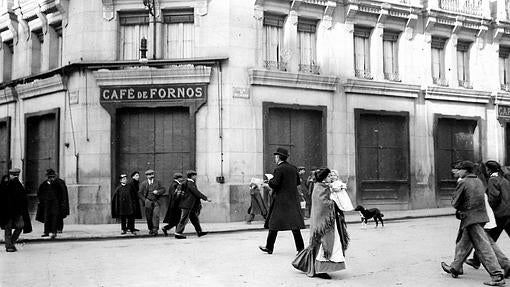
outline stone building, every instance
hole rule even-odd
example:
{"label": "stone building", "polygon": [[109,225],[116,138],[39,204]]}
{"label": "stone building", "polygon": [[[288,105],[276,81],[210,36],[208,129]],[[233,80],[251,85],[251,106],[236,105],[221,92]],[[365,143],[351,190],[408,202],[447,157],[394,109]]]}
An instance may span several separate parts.
{"label": "stone building", "polygon": [[[110,198],[119,174],[155,168],[157,176],[168,186],[173,172],[197,169],[199,188],[214,201],[205,205],[201,216],[204,221],[228,222],[244,219],[249,198],[247,186],[250,179],[273,171],[272,154],[278,145],[290,149],[290,162],[308,168],[326,166],[337,169],[348,183],[351,198],[358,203],[388,209],[411,209],[447,206],[455,182],[449,172],[451,162],[459,159],[482,160],[494,159],[508,165],[510,161],[510,129],[506,123],[510,115],[510,18],[507,1],[465,0],[146,0],[2,0],[0,8],[0,78],[0,172],[4,174],[9,167],[21,167],[23,182],[32,195],[31,208],[36,209],[35,191],[47,168],[55,168],[70,187],[71,215],[66,221],[80,223],[110,223]],[[142,58],[142,38],[147,45],[146,58]]]}

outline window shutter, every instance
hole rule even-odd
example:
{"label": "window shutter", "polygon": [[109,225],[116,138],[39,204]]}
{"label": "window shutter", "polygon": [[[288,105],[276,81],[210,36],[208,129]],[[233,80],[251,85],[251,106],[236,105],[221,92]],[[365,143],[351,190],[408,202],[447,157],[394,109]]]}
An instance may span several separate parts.
{"label": "window shutter", "polygon": [[299,18],[298,20],[297,31],[299,32],[314,33],[316,32],[317,22],[316,20],[311,19]]}
{"label": "window shutter", "polygon": [[431,47],[434,49],[440,49],[440,50],[444,49],[444,48],[447,38],[433,37],[432,36]]}
{"label": "window shutter", "polygon": [[194,23],[194,10],[192,9],[182,9],[180,10],[167,10],[163,11],[163,21],[165,24],[182,23]]}
{"label": "window shutter", "polygon": [[508,58],[510,53],[510,47],[508,46],[500,46],[499,49],[499,57],[504,58]]}
{"label": "window shutter", "polygon": [[119,19],[120,25],[124,26],[129,25],[148,25],[149,23],[149,18],[148,13],[144,12],[138,12],[136,13],[119,13]]}
{"label": "window shutter", "polygon": [[355,37],[368,38],[370,37],[371,29],[371,28],[362,27],[356,26],[354,29],[354,35]]}
{"label": "window shutter", "polygon": [[458,41],[457,44],[457,51],[466,52],[470,51],[469,50],[469,48],[471,44],[470,42]]}
{"label": "window shutter", "polygon": [[283,28],[284,23],[285,19],[285,15],[280,15],[264,13],[263,25],[266,26],[271,26],[281,28]]}

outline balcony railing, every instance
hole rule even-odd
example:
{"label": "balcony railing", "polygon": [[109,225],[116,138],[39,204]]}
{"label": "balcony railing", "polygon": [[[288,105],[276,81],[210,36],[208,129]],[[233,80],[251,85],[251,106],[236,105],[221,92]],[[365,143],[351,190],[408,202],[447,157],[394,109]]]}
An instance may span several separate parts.
{"label": "balcony railing", "polygon": [[315,74],[320,74],[320,68],[318,65],[314,64],[307,65],[303,64],[299,64],[299,72]]}
{"label": "balcony railing", "polygon": [[397,72],[393,72],[395,73],[384,73],[384,78],[387,80],[396,82],[400,82],[401,80],[399,76],[399,73]]}
{"label": "balcony railing", "polygon": [[472,15],[481,16],[483,11],[482,6],[482,0],[439,0],[440,4],[440,8],[446,10],[454,12],[468,14]]}
{"label": "balcony railing", "polygon": [[458,83],[460,87],[463,87],[469,89],[473,89],[471,82],[467,80],[458,80]]}
{"label": "balcony railing", "polygon": [[368,70],[355,69],[355,77],[359,78],[372,80],[373,78],[370,71]]}
{"label": "balcony railing", "polygon": [[505,83],[507,84],[501,84],[501,90],[508,92],[510,92],[510,83]]}
{"label": "balcony railing", "polygon": [[439,77],[440,78],[435,77],[433,77],[433,84],[446,87],[450,84],[448,82],[445,78]]}
{"label": "balcony railing", "polygon": [[264,63],[264,68],[268,69],[269,70],[274,70],[287,71],[287,64],[286,62],[278,61],[273,61],[265,60]]}

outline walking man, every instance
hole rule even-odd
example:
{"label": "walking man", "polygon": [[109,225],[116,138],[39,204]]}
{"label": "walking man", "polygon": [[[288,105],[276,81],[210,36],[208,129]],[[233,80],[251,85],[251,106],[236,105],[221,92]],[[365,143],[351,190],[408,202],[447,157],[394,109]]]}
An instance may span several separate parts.
{"label": "walking man", "polygon": [[175,238],[179,239],[183,239],[187,238],[183,234],[186,225],[189,219],[193,225],[197,233],[198,237],[205,236],[208,232],[203,232],[199,221],[199,217],[200,211],[202,207],[200,200],[211,202],[207,197],[198,190],[196,183],[197,174],[196,171],[191,170],[187,172],[187,180],[185,184],[186,185],[184,194],[180,200],[179,205],[181,209],[181,217],[179,222],[176,228],[175,234]]}
{"label": "walking man", "polygon": [[441,266],[445,272],[449,273],[455,278],[462,273],[462,265],[473,247],[487,270],[491,277],[491,281],[484,282],[485,285],[494,286],[500,286],[505,284],[504,275],[488,236],[483,228],[484,224],[489,221],[486,210],[485,204],[483,183],[473,173],[474,164],[469,161],[461,161],[455,168],[456,177],[462,178],[458,183],[452,201],[452,205],[456,210],[456,217],[461,220],[455,251],[454,261],[449,265],[441,261]]}
{"label": "walking man", "polygon": [[286,149],[279,147],[274,154],[274,158],[277,165],[273,173],[273,178],[269,180],[269,186],[273,189],[274,197],[264,227],[269,230],[265,246],[258,246],[262,251],[272,255],[278,231],[287,230],[292,230],[296,248],[298,252],[304,249],[304,244],[300,229],[305,228],[303,217],[300,210],[300,203],[298,197],[297,187],[300,183],[298,172],[296,167],[286,162],[289,155]]}
{"label": "walking man", "polygon": [[17,168],[9,169],[9,181],[0,183],[0,227],[5,230],[5,246],[7,252],[13,252],[17,251],[15,244],[22,231],[25,233],[30,233],[32,228],[28,211],[28,202],[25,190],[18,178],[21,170]]}
{"label": "walking man", "polygon": [[168,230],[174,227],[179,223],[181,216],[181,210],[179,207],[179,202],[184,191],[183,188],[185,185],[186,179],[184,179],[183,174],[179,172],[173,174],[173,180],[169,187],[169,202],[166,214],[163,222],[168,224],[161,228],[165,236],[168,236]]}
{"label": "walking man", "polygon": [[60,211],[59,216],[57,222],[57,230],[58,234],[63,232],[64,222],[64,218],[66,218],[70,213],[69,203],[68,190],[65,181],[58,176],[58,174],[55,174],[55,178],[54,181],[60,186],[62,193],[62,195],[60,203]]}
{"label": "walking man", "polygon": [[69,213],[69,209],[67,193],[67,189],[64,184],[57,180],[56,172],[51,168],[46,171],[47,179],[40,184],[37,194],[39,202],[36,216],[36,220],[44,224],[44,230],[41,237],[51,236],[53,240],[57,235],[61,222]]}
{"label": "walking man", "polygon": [[154,170],[150,169],[145,172],[145,174],[147,179],[140,184],[139,192],[139,196],[144,203],[146,219],[150,235],[157,236],[159,227],[160,205],[159,199],[164,195],[165,189],[159,180],[154,178]]}

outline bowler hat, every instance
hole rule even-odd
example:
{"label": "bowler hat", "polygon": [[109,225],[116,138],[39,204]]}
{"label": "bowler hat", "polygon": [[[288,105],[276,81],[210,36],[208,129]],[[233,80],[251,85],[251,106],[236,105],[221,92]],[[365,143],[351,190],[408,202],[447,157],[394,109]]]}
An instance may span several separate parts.
{"label": "bowler hat", "polygon": [[187,178],[191,178],[191,176],[196,175],[197,175],[197,172],[193,170],[188,170],[187,173]]}
{"label": "bowler hat", "polygon": [[466,170],[470,172],[473,171],[474,167],[474,163],[470,161],[462,161],[458,163],[457,164],[455,167],[457,169]]}
{"label": "bowler hat", "polygon": [[301,170],[305,170],[305,167],[303,166],[299,166],[297,167],[298,171]]}
{"label": "bowler hat", "polygon": [[46,176],[56,176],[56,172],[52,169],[50,168],[46,170]]}
{"label": "bowler hat", "polygon": [[183,174],[179,172],[177,172],[173,174],[173,179],[176,179],[183,178]]}
{"label": "bowler hat", "polygon": [[287,149],[280,147],[278,147],[276,152],[274,152],[274,155],[278,155],[286,157],[289,157],[289,154]]}
{"label": "bowler hat", "polygon": [[501,170],[501,166],[498,162],[493,160],[490,160],[485,163],[485,164],[487,168],[491,171],[499,171]]}
{"label": "bowler hat", "polygon": [[150,169],[149,169],[145,171],[145,175],[154,174],[154,170]]}
{"label": "bowler hat", "polygon": [[127,176],[127,174],[123,173],[121,174],[120,174],[119,178],[122,179],[122,178],[126,178]]}
{"label": "bowler hat", "polygon": [[9,170],[9,174],[14,175],[19,175],[21,171],[19,168],[13,168]]}

